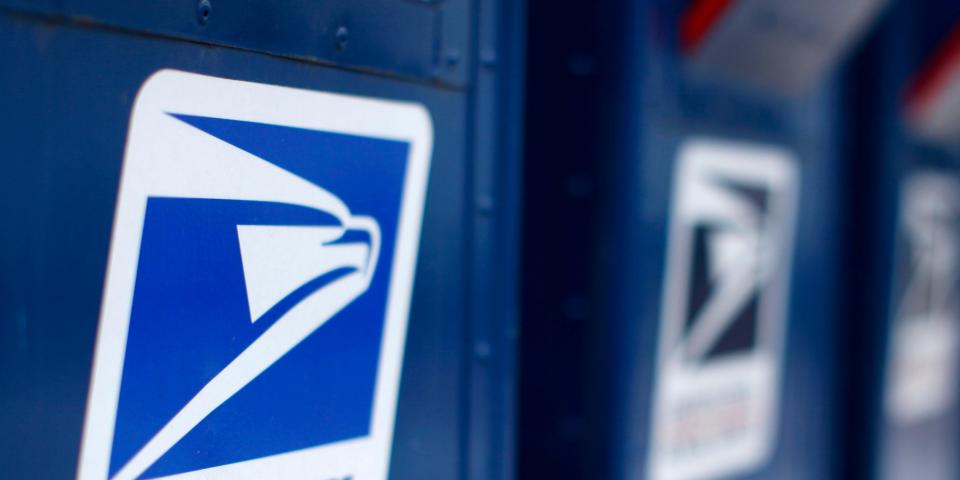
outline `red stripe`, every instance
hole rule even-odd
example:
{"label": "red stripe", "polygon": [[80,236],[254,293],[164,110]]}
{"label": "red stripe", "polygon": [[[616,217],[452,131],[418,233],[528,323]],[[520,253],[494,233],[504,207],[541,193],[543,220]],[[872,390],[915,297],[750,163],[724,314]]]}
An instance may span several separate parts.
{"label": "red stripe", "polygon": [[693,4],[682,14],[680,29],[680,45],[683,52],[690,53],[700,45],[705,38],[707,34],[734,2],[730,0],[695,0]]}
{"label": "red stripe", "polygon": [[960,66],[960,23],[958,23],[946,40],[938,49],[919,73],[911,79],[905,92],[905,98],[908,110],[915,112],[926,107],[946,85],[954,69]]}

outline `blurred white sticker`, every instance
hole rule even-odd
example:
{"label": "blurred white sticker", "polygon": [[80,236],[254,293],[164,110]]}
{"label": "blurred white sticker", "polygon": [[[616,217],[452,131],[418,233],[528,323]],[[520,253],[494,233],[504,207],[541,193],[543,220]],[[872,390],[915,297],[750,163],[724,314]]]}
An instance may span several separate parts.
{"label": "blurred white sticker", "polygon": [[652,437],[648,473],[654,480],[677,480],[715,478],[755,469],[766,461],[772,451],[776,434],[798,178],[794,157],[781,148],[751,144],[698,139],[686,142],[680,149],[671,210],[668,253],[656,373]]}
{"label": "blurred white sticker", "polygon": [[957,368],[958,318],[960,311],[957,296],[958,264],[960,252],[958,225],[960,218],[960,187],[956,180],[944,174],[925,172],[913,175],[905,182],[901,196],[897,245],[898,259],[893,309],[894,316],[888,356],[887,383],[885,403],[888,417],[897,424],[911,424],[940,415],[954,404]]}

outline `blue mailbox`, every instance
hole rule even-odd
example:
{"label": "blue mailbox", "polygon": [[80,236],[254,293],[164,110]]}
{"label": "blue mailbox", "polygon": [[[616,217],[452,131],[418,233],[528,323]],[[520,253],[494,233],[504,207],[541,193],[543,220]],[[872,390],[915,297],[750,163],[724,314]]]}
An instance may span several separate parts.
{"label": "blue mailbox", "polygon": [[844,473],[861,478],[902,479],[931,479],[954,478],[960,473],[956,459],[960,438],[957,398],[958,309],[955,273],[960,266],[957,251],[960,160],[951,132],[957,131],[960,112],[951,97],[959,90],[954,72],[959,37],[955,27],[960,11],[953,2],[896,2],[878,33],[849,70],[848,109],[851,113],[850,160],[850,216],[858,220],[850,224],[848,317],[847,434],[845,443],[852,446]]}
{"label": "blue mailbox", "polygon": [[828,478],[836,471],[842,406],[835,389],[841,380],[841,285],[845,203],[840,85],[835,66],[881,10],[882,2],[805,2],[686,2],[621,2],[563,13],[547,5],[531,4],[530,82],[551,78],[550,87],[530,89],[527,100],[527,165],[525,183],[524,317],[521,354],[520,473],[533,478],[647,478],[655,479],[756,478]]}
{"label": "blue mailbox", "polygon": [[0,207],[4,247],[0,256],[0,431],[0,477],[116,479],[181,475],[186,478],[511,478],[516,285],[519,118],[524,36],[522,4],[494,1],[409,2],[211,1],[136,3],[0,0],[1,110]]}

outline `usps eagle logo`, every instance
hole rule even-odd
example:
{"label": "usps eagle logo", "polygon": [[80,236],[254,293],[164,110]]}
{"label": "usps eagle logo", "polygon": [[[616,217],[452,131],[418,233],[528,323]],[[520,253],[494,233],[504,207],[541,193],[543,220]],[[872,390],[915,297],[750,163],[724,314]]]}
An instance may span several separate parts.
{"label": "usps eagle logo", "polygon": [[957,300],[960,258],[960,183],[950,172],[925,169],[913,173],[905,179],[901,188],[898,226],[896,240],[896,258],[893,294],[891,333],[888,349],[885,396],[885,410],[889,420],[899,427],[917,426],[948,413],[955,404],[957,362],[960,358],[960,304]]}
{"label": "usps eagle logo", "polygon": [[317,477],[322,478],[384,478],[387,472],[402,354],[424,199],[431,133],[428,115],[419,106],[234,81],[165,70],[150,78],[139,94],[133,112],[118,199],[79,472],[80,479]]}
{"label": "usps eagle logo", "polygon": [[709,139],[693,139],[681,146],[670,214],[670,228],[654,398],[653,423],[648,474],[654,480],[682,480],[720,477],[759,469],[772,452],[776,437],[794,224],[796,219],[798,174],[792,154],[775,146]]}

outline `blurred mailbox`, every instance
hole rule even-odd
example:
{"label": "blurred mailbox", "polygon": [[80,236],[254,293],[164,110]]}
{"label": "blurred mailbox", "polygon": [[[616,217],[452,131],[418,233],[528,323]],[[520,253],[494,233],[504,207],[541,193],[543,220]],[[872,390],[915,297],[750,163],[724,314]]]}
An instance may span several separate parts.
{"label": "blurred mailbox", "polygon": [[[525,358],[534,364],[562,365],[564,374],[542,375],[531,369],[524,376],[538,379],[528,398],[520,455],[524,473],[547,477],[574,470],[583,478],[650,478],[654,480],[777,478],[828,478],[835,469],[829,453],[839,448],[835,389],[838,379],[839,290],[843,187],[835,82],[827,75],[879,11],[882,2],[695,2],[679,5],[675,2],[621,2],[557,17],[555,12],[535,30],[553,34],[529,55],[546,55],[539,78],[550,78],[552,90],[532,91],[529,118],[527,181],[533,201],[525,206],[531,230],[571,232],[527,247],[526,288],[541,295],[528,297],[524,324]],[[591,69],[583,45],[568,36],[592,16],[611,20],[598,23],[597,68]],[[584,95],[558,95],[559,86],[584,91]],[[571,188],[594,180],[595,190]],[[553,215],[561,206],[578,215]],[[550,260],[571,257],[570,252],[583,252],[558,265]],[[568,55],[567,72],[555,67]],[[557,131],[572,133],[559,143]]]}

